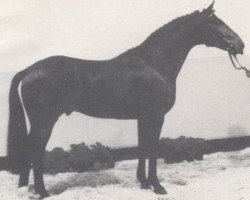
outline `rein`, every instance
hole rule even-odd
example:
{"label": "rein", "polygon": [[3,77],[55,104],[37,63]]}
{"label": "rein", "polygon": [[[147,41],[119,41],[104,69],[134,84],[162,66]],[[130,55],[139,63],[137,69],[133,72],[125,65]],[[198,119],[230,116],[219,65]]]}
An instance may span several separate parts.
{"label": "rein", "polygon": [[[236,56],[237,55],[232,54],[228,52],[229,56],[230,59],[235,69],[240,70],[244,70],[246,74],[246,76],[250,78],[250,71],[245,67],[240,64]],[[233,59],[234,58],[237,63],[238,63],[239,67],[237,67]]]}

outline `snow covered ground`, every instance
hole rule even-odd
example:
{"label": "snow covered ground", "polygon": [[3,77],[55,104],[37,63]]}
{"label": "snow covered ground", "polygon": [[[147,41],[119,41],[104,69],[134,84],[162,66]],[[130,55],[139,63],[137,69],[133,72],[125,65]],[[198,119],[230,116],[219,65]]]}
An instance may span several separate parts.
{"label": "snow covered ground", "polygon": [[[167,188],[168,195],[157,195],[149,190],[141,190],[138,183],[135,178],[137,162],[136,160],[118,162],[114,169],[97,172],[79,173],[63,173],[55,175],[45,175],[45,181],[48,191],[52,195],[45,200],[105,200],[109,199],[130,200],[212,200],[250,200],[250,148],[241,151],[224,153],[218,153],[205,156],[204,161],[186,162],[166,165],[161,159],[158,162],[158,174],[162,184]],[[30,198],[35,199],[38,197],[33,194],[33,177],[30,178],[32,182],[28,188],[17,188],[18,177],[5,171],[0,171],[0,200],[25,200]]]}

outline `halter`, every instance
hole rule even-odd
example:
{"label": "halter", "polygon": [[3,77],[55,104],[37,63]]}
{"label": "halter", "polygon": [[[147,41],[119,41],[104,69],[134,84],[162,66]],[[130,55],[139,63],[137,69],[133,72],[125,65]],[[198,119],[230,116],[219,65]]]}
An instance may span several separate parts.
{"label": "halter", "polygon": [[[240,70],[244,70],[246,74],[247,77],[250,78],[250,71],[245,67],[240,64],[235,54],[232,54],[228,52],[230,59],[235,69]],[[234,61],[233,58],[234,56],[234,58],[238,64],[240,66],[238,67],[236,66]]]}

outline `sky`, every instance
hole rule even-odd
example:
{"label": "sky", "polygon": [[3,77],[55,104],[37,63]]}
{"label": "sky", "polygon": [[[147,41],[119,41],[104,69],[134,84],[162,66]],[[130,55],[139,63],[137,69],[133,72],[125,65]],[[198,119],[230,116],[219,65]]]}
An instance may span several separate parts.
{"label": "sky", "polygon": [[[12,0],[6,1],[0,0],[0,30],[1,34],[0,43],[0,73],[8,71],[10,74],[23,69],[41,59],[54,55],[65,55],[85,59],[102,60],[114,57],[127,50],[140,44],[155,30],[175,18],[207,7],[211,4],[212,0],[136,0],[84,0],[80,1],[54,0],[42,0],[38,1],[28,0]],[[229,126],[240,126],[245,132],[250,131],[249,121],[250,97],[247,91],[250,85],[243,73],[236,72],[233,68],[223,65],[231,65],[226,52],[213,48],[207,48],[203,45],[192,49],[178,79],[177,92],[177,101],[173,110],[167,115],[163,130],[163,136],[175,137],[182,135],[206,137],[224,137]],[[65,147],[72,143],[78,143],[84,141],[91,143],[98,141],[113,145],[135,145],[137,138],[136,133],[136,123],[129,121],[107,120],[95,119],[74,113],[69,118],[63,116],[56,125],[54,135],[47,146],[51,148],[59,145]],[[250,56],[250,18],[249,14],[250,2],[246,0],[217,0],[214,7],[216,15],[231,27],[241,37],[245,44],[245,55]],[[0,87],[0,92],[3,109],[3,115],[0,125],[3,138],[0,144],[0,155],[5,154],[7,117],[7,105],[8,87],[12,76],[8,75],[5,79],[4,86]],[[250,64],[247,57],[239,56],[243,64]],[[66,133],[72,131],[73,126],[75,135],[65,136]],[[85,136],[81,136],[81,132],[87,132]],[[99,136],[100,132],[104,135]]]}

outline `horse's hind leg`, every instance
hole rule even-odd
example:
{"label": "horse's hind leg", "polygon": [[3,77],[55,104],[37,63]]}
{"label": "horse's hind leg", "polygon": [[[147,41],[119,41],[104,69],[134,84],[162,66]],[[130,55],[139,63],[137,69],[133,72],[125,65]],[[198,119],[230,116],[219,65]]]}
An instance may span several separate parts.
{"label": "horse's hind leg", "polygon": [[148,143],[147,137],[144,133],[143,124],[141,120],[138,120],[138,159],[137,174],[137,178],[140,182],[141,184],[141,188],[143,189],[147,189],[151,188],[151,187],[146,177],[145,166],[147,155],[147,141]]}
{"label": "horse's hind leg", "polygon": [[45,188],[43,177],[43,158],[45,151],[46,146],[51,134],[54,125],[56,121],[56,119],[50,116],[44,116],[39,118],[42,119],[31,123],[31,130],[29,135],[30,147],[31,156],[31,160],[33,164],[34,180],[34,188],[36,193],[40,194],[41,198],[43,198],[49,196]]}
{"label": "horse's hind leg", "polygon": [[19,175],[20,175],[18,186],[20,187],[27,186],[29,181],[29,175],[31,166],[31,162],[29,152],[29,148],[28,135],[24,142],[26,143],[24,145],[23,143],[23,148],[25,148],[22,153],[26,155],[23,155],[22,158],[22,165],[18,167],[20,167]]}
{"label": "horse's hind leg", "polygon": [[29,160],[28,159],[24,165],[23,165],[20,173],[19,184],[18,183],[19,187],[28,186],[29,178],[30,171],[31,165],[31,161]]}

